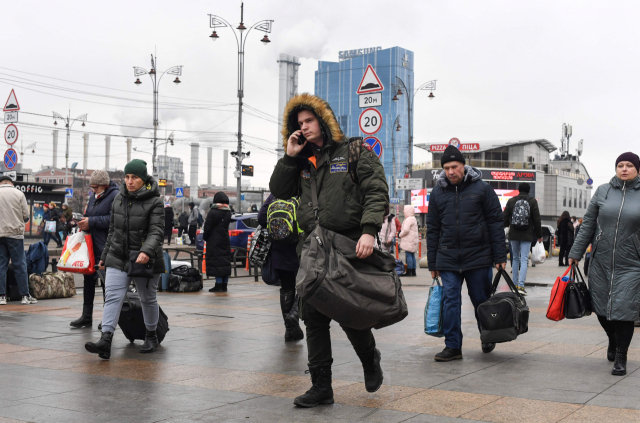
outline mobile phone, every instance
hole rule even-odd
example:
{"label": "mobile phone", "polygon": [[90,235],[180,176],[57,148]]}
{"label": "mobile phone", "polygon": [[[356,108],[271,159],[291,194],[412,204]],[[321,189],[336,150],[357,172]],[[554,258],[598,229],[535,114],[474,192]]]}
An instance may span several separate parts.
{"label": "mobile phone", "polygon": [[303,132],[301,132],[298,137],[298,143],[299,145],[303,145],[305,143],[306,139],[302,133]]}

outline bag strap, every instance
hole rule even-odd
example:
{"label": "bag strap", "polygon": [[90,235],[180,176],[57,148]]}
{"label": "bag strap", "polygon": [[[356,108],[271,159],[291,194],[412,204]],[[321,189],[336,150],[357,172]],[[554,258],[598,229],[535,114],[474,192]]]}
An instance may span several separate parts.
{"label": "bag strap", "polygon": [[442,284],[440,280],[439,281],[439,277],[437,277],[433,279],[432,286],[439,285],[437,286],[442,286]]}
{"label": "bag strap", "polygon": [[315,176],[312,171],[311,174],[310,182],[311,188],[311,196],[313,208],[314,217],[316,225],[319,223],[318,212],[319,207],[318,204],[317,187],[317,183],[315,177]]}
{"label": "bag strap", "polygon": [[517,295],[520,300],[524,303],[524,299],[520,292],[517,289],[515,285],[505,269],[500,268],[495,277],[493,283],[491,292],[491,296],[495,295],[496,290],[498,285],[500,281],[500,277],[503,276],[507,284],[512,292]]}
{"label": "bag strap", "polygon": [[[573,277],[571,279],[576,282],[581,282],[588,286],[588,285],[581,272],[578,265],[574,263],[571,267],[572,269],[572,275]],[[578,274],[579,278],[575,276]]]}

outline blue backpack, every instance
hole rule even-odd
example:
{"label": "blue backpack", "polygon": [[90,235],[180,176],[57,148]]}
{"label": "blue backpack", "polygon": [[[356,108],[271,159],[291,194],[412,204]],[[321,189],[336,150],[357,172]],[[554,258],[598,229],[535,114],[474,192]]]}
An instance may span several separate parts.
{"label": "blue backpack", "polygon": [[28,250],[26,254],[27,270],[27,274],[41,274],[46,271],[48,265],[49,259],[48,246],[42,241],[30,245]]}

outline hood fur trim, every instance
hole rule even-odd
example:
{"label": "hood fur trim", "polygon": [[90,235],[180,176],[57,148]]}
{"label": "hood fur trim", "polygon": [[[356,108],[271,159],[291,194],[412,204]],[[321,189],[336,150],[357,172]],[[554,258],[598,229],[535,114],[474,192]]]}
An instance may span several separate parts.
{"label": "hood fur trim", "polygon": [[[477,168],[466,165],[464,167],[465,171],[465,175],[462,182],[466,182],[468,181],[472,182],[482,179],[482,172]],[[450,183],[447,178],[444,169],[438,176],[437,184],[443,188],[447,188]]]}
{"label": "hood fur trim", "polygon": [[289,119],[291,114],[299,107],[304,106],[311,108],[321,121],[321,125],[328,129],[331,135],[331,139],[335,142],[341,142],[346,138],[332,110],[327,102],[321,98],[308,93],[304,93],[295,96],[287,103],[283,115],[282,129],[281,133],[283,137],[283,146],[286,152],[288,139],[293,132],[299,128],[294,129],[289,127]]}

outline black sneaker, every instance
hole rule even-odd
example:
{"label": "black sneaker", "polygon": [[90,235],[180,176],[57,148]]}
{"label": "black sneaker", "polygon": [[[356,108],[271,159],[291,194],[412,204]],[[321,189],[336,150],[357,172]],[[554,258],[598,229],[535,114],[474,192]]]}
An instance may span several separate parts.
{"label": "black sneaker", "polygon": [[380,351],[375,347],[373,353],[370,357],[361,358],[364,373],[365,387],[368,392],[372,393],[377,391],[383,383],[383,372],[380,365],[381,357]]}
{"label": "black sneaker", "polygon": [[446,346],[443,351],[435,355],[434,359],[437,361],[446,362],[454,360],[458,360],[463,358],[462,355],[461,349],[453,349]]}
{"label": "black sneaker", "polygon": [[492,352],[495,348],[496,344],[494,343],[482,343],[482,349],[483,353],[488,353]]}

